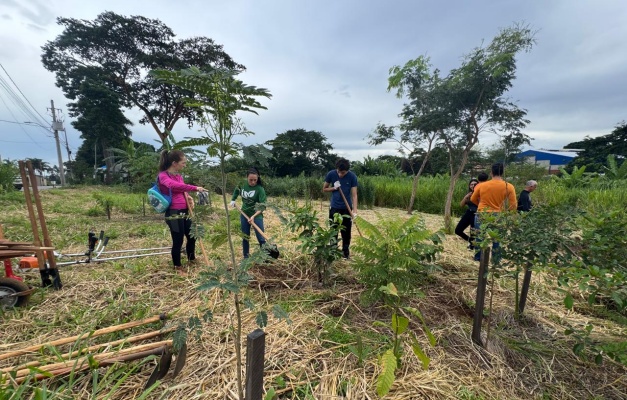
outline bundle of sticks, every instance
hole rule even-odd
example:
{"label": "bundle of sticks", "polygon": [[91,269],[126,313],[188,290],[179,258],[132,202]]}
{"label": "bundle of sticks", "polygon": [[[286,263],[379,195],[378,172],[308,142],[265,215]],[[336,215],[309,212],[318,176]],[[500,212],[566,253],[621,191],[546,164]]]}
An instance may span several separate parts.
{"label": "bundle of sticks", "polygon": [[[14,383],[19,384],[28,379],[39,380],[66,375],[73,372],[83,371],[93,368],[94,360],[99,368],[117,363],[141,359],[153,355],[171,355],[173,340],[165,340],[114,350],[115,347],[147,340],[172,332],[175,328],[167,328],[136,335],[117,340],[90,346],[55,356],[56,361],[61,357],[63,361],[47,364],[40,361],[33,361],[0,369],[0,380],[8,384]],[[136,327],[165,320],[165,313],[156,316],[96,330],[90,333],[63,338],[0,354],[0,360],[8,359],[33,354],[39,354],[40,349],[60,346]]]}

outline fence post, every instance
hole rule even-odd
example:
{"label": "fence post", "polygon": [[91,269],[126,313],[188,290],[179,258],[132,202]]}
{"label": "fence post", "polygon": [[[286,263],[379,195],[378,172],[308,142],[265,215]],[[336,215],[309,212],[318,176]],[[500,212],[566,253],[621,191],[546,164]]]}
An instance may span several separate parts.
{"label": "fence post", "polygon": [[263,395],[263,381],[264,369],[265,347],[265,332],[259,328],[247,335],[246,366],[246,379],[245,400],[261,400]]}
{"label": "fence post", "polygon": [[521,315],[524,311],[526,303],[529,288],[532,274],[532,271],[529,264],[525,269],[524,277],[522,287],[518,308],[519,315]]}
{"label": "fence post", "polygon": [[475,307],[475,313],[473,321],[472,340],[477,344],[483,347],[483,344],[481,338],[481,328],[483,317],[485,294],[487,284],[488,268],[490,257],[490,247],[481,250],[480,268],[479,269],[476,298]]}

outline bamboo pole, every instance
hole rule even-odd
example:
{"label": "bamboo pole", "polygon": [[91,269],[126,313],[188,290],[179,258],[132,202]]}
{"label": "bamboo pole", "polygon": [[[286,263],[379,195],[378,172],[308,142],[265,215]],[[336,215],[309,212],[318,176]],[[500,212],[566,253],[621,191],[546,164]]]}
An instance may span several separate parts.
{"label": "bamboo pole", "polygon": [[[93,359],[98,362],[115,357],[121,357],[167,346],[171,346],[173,342],[172,340],[164,340],[166,341],[161,341],[137,346],[113,352],[107,352],[94,355]],[[53,373],[58,370],[62,370],[68,368],[80,368],[85,365],[89,366],[89,355],[73,360],[65,360],[61,362],[45,365],[38,368],[38,370]],[[16,378],[27,376],[32,372],[32,368],[24,368],[14,372]]]}
{"label": "bamboo pole", "polygon": [[80,339],[91,338],[139,326],[148,324],[153,322],[157,322],[166,319],[166,314],[162,314],[138,321],[134,321],[97,330],[90,334],[83,334],[65,338],[59,339],[53,341],[27,347],[23,349],[1,354],[0,355],[0,360],[23,355],[36,351],[37,351],[46,346],[56,346],[70,343]]}
{"label": "bamboo pole", "polygon": [[[142,351],[121,356],[106,358],[99,361],[98,366],[101,367],[112,365],[116,363],[123,362],[132,361],[154,355],[159,355],[164,353],[167,347],[168,346],[159,346]],[[49,374],[37,374],[31,377],[35,380],[41,380],[60,376],[75,372],[79,372],[88,369],[91,365],[88,363],[84,363],[80,365],[74,365],[57,369],[50,371],[45,371]],[[30,374],[29,374],[14,378],[15,384],[20,384],[30,378]],[[52,373],[52,376],[47,375]]]}
{"label": "bamboo pole", "polygon": [[[175,330],[175,327],[171,327],[164,330],[158,330],[118,340],[91,346],[71,352],[62,354],[58,357],[65,359],[68,359],[84,353],[108,347],[111,347],[127,343],[133,343],[169,333]],[[33,361],[17,366],[4,368],[0,370],[2,372],[8,372],[30,367],[37,367],[43,363],[40,361]]]}

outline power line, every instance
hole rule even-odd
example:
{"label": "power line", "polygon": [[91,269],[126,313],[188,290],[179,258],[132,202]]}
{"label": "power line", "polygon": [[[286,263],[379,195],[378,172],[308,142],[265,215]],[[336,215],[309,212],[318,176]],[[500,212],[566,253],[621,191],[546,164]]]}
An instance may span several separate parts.
{"label": "power line", "polygon": [[0,87],[4,89],[9,96],[9,100],[22,112],[26,119],[31,120],[37,121],[38,125],[40,122],[37,116],[31,111],[17,94],[13,90],[4,79],[0,75]]}
{"label": "power line", "polygon": [[16,121],[16,122],[20,127],[20,128],[29,138],[34,143],[41,148],[45,150],[42,146],[33,139],[23,127],[17,120],[15,116],[4,100],[2,96],[0,96],[0,100],[4,103],[7,108],[9,112],[13,117]]}
{"label": "power line", "polygon": [[23,97],[26,101],[39,117],[41,117],[41,120],[44,121],[46,120],[37,110],[23,93],[6,70],[0,62],[0,66],[5,73],[9,78],[15,87]]}

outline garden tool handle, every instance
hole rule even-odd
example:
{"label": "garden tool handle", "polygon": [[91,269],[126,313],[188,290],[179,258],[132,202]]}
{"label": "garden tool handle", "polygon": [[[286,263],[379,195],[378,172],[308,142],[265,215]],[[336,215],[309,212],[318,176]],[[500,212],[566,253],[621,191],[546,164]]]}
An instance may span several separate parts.
{"label": "garden tool handle", "polygon": [[[269,239],[267,235],[254,223],[254,218],[252,222],[250,222],[251,224],[258,233],[267,241],[269,241]],[[251,218],[247,215],[235,204],[234,206],[245,218],[249,219]]]}
{"label": "garden tool handle", "polygon": [[[347,209],[349,211],[351,218],[351,220],[354,220],[352,210],[348,203],[348,202],[341,188],[339,188],[338,191],[339,191]],[[355,222],[355,227],[356,227],[358,232],[361,237],[363,237],[363,236],[357,224]]]}
{"label": "garden tool handle", "polygon": [[[196,239],[200,245],[205,263],[206,266],[210,266],[207,253],[204,247],[203,243],[199,238]],[[185,199],[187,207],[188,207],[190,217],[194,218],[193,217],[193,210],[186,194],[184,194]]]}

